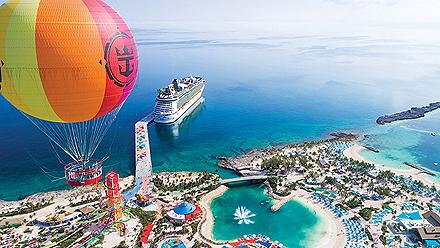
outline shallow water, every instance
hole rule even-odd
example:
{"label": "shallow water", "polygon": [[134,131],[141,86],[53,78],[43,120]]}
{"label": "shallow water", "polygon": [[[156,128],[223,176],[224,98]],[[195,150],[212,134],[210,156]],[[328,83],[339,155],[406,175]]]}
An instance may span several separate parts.
{"label": "shallow water", "polygon": [[[244,186],[246,187],[231,188],[220,197],[213,200],[211,207],[214,218],[214,224],[213,235],[216,240],[230,240],[242,237],[243,235],[256,234],[262,234],[280,242],[289,248],[302,247],[313,247],[323,235],[326,229],[326,221],[315,213],[296,201],[291,201],[287,203],[277,212],[272,212],[270,208],[272,204],[271,198],[265,194],[263,189],[258,186]],[[256,224],[238,224],[234,217],[235,209],[242,205],[257,215],[251,219]]]}

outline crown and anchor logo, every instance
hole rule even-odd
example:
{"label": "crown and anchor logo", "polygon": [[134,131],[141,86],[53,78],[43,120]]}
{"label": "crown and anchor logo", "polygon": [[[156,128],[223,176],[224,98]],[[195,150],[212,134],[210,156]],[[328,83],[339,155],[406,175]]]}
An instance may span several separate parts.
{"label": "crown and anchor logo", "polygon": [[124,45],[123,49],[123,53],[121,53],[117,46],[116,48],[115,46],[116,54],[118,57],[118,61],[120,61],[125,62],[125,70],[123,65],[119,65],[119,73],[124,76],[127,77],[132,74],[134,70],[134,66],[132,65],[131,67],[130,60],[131,62],[134,58],[133,53],[134,55],[132,48],[130,52],[128,47]]}
{"label": "crown and anchor logo", "polygon": [[106,70],[109,77],[117,86],[122,87],[128,86],[130,84],[135,80],[135,75],[133,75],[137,70],[137,60],[135,56],[134,45],[129,35],[123,32],[117,32],[113,34],[106,46],[105,50]]}

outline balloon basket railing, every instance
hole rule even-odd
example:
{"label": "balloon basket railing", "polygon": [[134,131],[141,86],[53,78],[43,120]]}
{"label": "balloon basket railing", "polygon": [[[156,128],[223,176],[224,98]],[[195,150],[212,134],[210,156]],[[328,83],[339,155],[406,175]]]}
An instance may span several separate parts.
{"label": "balloon basket railing", "polygon": [[90,185],[99,182],[102,178],[102,161],[98,160],[89,160],[85,161],[78,161],[72,162],[68,164],[64,167],[65,172],[66,184],[73,186],[79,186]]}

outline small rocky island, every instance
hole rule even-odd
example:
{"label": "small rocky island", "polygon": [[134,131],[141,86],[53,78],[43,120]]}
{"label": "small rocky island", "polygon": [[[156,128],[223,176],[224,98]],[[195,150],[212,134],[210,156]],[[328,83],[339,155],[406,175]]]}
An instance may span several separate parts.
{"label": "small rocky island", "polygon": [[411,119],[416,119],[420,118],[425,117],[425,114],[433,111],[440,108],[440,102],[434,102],[436,103],[431,103],[427,106],[421,107],[413,107],[409,110],[398,113],[397,113],[390,115],[386,115],[379,117],[376,121],[377,124],[383,125],[387,123],[391,123],[397,121]]}

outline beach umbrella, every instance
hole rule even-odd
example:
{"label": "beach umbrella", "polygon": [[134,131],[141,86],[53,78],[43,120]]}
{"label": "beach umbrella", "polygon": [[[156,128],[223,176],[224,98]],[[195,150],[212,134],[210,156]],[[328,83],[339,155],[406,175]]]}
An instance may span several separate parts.
{"label": "beach umbrella", "polygon": [[101,162],[92,160],[93,154],[130,93],[136,81],[138,68],[138,55],[133,35],[125,22],[111,7],[101,0],[10,0],[0,6],[0,92],[6,100],[22,113],[75,161],[66,166],[66,179],[69,184],[78,185],[93,183],[101,178]]}

